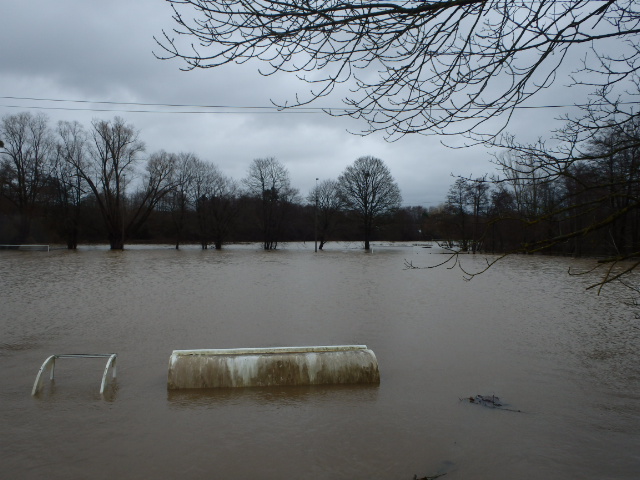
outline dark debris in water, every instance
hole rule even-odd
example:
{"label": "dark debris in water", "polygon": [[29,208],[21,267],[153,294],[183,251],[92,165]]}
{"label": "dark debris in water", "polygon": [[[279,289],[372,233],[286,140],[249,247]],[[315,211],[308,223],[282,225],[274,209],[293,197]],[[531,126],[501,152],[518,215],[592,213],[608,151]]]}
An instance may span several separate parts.
{"label": "dark debris in water", "polygon": [[520,412],[520,410],[511,409],[506,407],[508,406],[502,402],[498,396],[492,395],[476,395],[475,397],[471,396],[465,399],[459,399],[462,401],[467,401],[470,403],[481,405],[490,408],[498,408],[509,411]]}
{"label": "dark debris in water", "polygon": [[413,480],[433,480],[442,477],[447,474],[447,471],[449,471],[455,466],[453,462],[449,461],[443,461],[438,468],[431,469],[431,471],[436,473],[433,475],[428,475],[423,477],[419,477],[416,475],[414,475]]}
{"label": "dark debris in water", "polygon": [[493,408],[501,407],[503,406],[498,396],[493,395],[489,396],[477,395],[474,397],[469,397],[469,402]]}

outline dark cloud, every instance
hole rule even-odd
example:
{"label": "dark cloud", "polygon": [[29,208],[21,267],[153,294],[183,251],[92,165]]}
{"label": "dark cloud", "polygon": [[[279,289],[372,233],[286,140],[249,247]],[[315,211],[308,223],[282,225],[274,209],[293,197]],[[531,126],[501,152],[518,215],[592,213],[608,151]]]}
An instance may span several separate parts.
{"label": "dark cloud", "polygon": [[[0,90],[5,96],[162,104],[213,105],[269,107],[272,99],[279,102],[295,99],[295,92],[308,92],[310,87],[291,75],[260,76],[257,64],[233,65],[220,69],[183,72],[179,61],[159,61],[152,54],[160,51],[153,38],[173,29],[170,6],[159,0],[112,0],[108,2],[77,0],[34,0],[27,2],[15,2],[4,12],[0,40],[4,47],[0,69]],[[459,150],[444,147],[439,138],[412,135],[393,143],[386,143],[380,135],[364,137],[350,135],[346,130],[359,131],[367,126],[349,119],[337,119],[323,114],[261,113],[235,108],[208,114],[166,113],[170,111],[198,111],[195,107],[172,108],[155,105],[114,105],[69,103],[0,99],[0,115],[12,114],[28,107],[37,107],[93,110],[46,110],[52,120],[77,120],[88,126],[92,118],[111,118],[118,114],[140,129],[148,150],[190,151],[219,165],[225,173],[237,179],[243,178],[252,158],[275,156],[289,168],[295,186],[305,195],[317,178],[336,178],[345,167],[361,155],[372,155],[384,159],[400,185],[406,204],[435,205],[443,200],[452,179],[450,174],[481,175],[491,170],[488,150],[479,147]],[[547,134],[559,110],[516,111],[508,130],[533,138]],[[548,104],[565,104],[584,92],[549,89],[535,100]],[[325,104],[341,107],[340,91]],[[462,145],[462,139],[450,137],[443,140],[454,146]],[[568,67],[557,84],[567,84]],[[133,113],[126,110],[146,110],[156,113]]]}

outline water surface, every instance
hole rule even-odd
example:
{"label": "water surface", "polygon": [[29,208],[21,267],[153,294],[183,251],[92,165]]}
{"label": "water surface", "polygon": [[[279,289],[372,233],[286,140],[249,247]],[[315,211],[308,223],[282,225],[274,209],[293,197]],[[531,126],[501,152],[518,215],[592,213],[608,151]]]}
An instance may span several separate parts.
{"label": "water surface", "polygon": [[[0,455],[3,477],[28,479],[211,478],[405,479],[447,472],[446,479],[565,479],[569,478],[636,479],[640,470],[640,324],[634,308],[623,303],[626,291],[600,295],[585,290],[589,278],[567,276],[567,269],[584,267],[584,261],[539,257],[512,257],[468,283],[457,269],[405,270],[405,259],[417,265],[435,264],[443,257],[431,249],[403,245],[378,246],[368,255],[353,245],[331,245],[316,255],[310,245],[288,244],[285,249],[266,253],[254,245],[231,247],[224,251],[139,247],[116,253],[100,248],[43,252],[0,252],[0,425]],[[377,354],[381,375],[381,386],[292,387],[169,392],[166,388],[167,363],[173,349],[325,345],[366,344]],[[36,374],[44,359],[53,353],[106,353],[117,352],[118,378],[102,398],[98,393],[104,360],[58,360],[55,382],[36,397],[29,396]],[[485,408],[460,400],[478,394],[499,396],[514,411]],[[480,268],[486,257],[465,257],[466,268]]]}

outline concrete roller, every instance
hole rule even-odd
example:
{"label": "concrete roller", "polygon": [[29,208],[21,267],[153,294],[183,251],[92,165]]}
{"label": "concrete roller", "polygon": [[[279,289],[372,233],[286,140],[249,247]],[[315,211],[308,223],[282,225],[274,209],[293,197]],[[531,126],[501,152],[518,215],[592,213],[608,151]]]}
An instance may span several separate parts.
{"label": "concrete roller", "polygon": [[168,389],[182,389],[300,385],[357,384],[378,384],[380,380],[377,360],[374,353],[364,345],[341,345],[336,346],[281,347],[269,348],[210,349],[192,350],[174,350],[169,360],[168,379]]}

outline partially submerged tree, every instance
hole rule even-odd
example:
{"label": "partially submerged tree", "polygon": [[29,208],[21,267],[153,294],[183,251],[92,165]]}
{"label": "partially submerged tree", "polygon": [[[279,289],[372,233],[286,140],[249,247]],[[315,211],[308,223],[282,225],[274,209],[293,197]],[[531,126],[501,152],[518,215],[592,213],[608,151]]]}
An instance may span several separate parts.
{"label": "partially submerged tree", "polygon": [[36,206],[41,198],[43,190],[49,179],[53,163],[54,151],[54,140],[48,124],[48,119],[44,114],[34,115],[27,112],[4,116],[0,123],[0,135],[5,141],[5,150],[1,159],[2,167],[6,174],[2,192],[3,196],[15,205],[17,214],[17,224],[16,235],[13,241],[17,243],[23,243],[28,240]]}
{"label": "partially submerged tree", "polygon": [[160,151],[152,154],[146,162],[138,183],[134,192],[131,196],[131,203],[125,210],[125,233],[132,234],[139,230],[157,206],[161,199],[175,188],[175,182],[174,178],[176,155],[168,153],[164,151]]}
{"label": "partially submerged tree", "polygon": [[[139,156],[144,150],[144,144],[139,140],[137,131],[120,117],[116,117],[113,121],[94,120],[89,135],[89,154],[85,157],[70,156],[66,158],[84,181],[93,195],[96,202],[105,227],[111,249],[123,249],[127,237],[142,225],[158,202],[172,187],[172,178],[174,167],[174,159],[164,151],[152,155],[146,164],[142,177],[142,184],[136,185],[133,181],[140,173],[136,168],[141,160]],[[126,187],[133,184],[136,190],[130,192],[127,198]]]}
{"label": "partially submerged tree", "polygon": [[314,207],[314,221],[319,244],[318,248],[321,250],[330,237],[340,213],[343,210],[344,204],[343,198],[340,194],[339,184],[336,180],[326,179],[317,184],[309,193],[307,197],[307,202]]}
{"label": "partially submerged tree", "polygon": [[236,181],[229,177],[219,174],[215,179],[212,191],[212,195],[208,198],[212,225],[212,231],[215,248],[219,250],[228,239],[237,220],[237,216],[239,211],[239,203],[240,189],[239,185]]}
{"label": "partially submerged tree", "polygon": [[338,180],[340,193],[346,207],[356,213],[362,222],[365,250],[369,250],[371,237],[374,225],[374,221],[398,208],[402,200],[400,189],[383,161],[374,157],[366,156],[359,158],[341,174]]}
{"label": "partially submerged tree", "polygon": [[213,187],[216,178],[219,174],[217,167],[211,163],[196,159],[193,165],[193,175],[189,191],[189,199],[191,203],[195,208],[198,227],[198,234],[202,250],[208,248],[212,240],[212,231],[209,219],[209,205],[208,200],[213,192]]}
{"label": "partially submerged tree", "polygon": [[189,209],[192,203],[190,197],[196,176],[199,159],[192,153],[180,153],[175,156],[174,162],[175,166],[174,173],[174,185],[163,201],[165,207],[170,213],[175,239],[175,248],[179,249],[186,227]]}
{"label": "partially submerged tree", "polygon": [[449,246],[453,247],[457,241],[461,251],[467,252],[469,248],[468,218],[469,212],[468,184],[466,180],[459,177],[449,189],[446,198],[446,206],[452,217],[450,222],[452,229],[447,229],[449,232],[453,230],[447,239]]}
{"label": "partially submerged tree", "polygon": [[62,211],[62,227],[68,250],[77,248],[79,233],[81,204],[85,197],[88,189],[78,169],[78,165],[82,165],[86,162],[87,148],[87,139],[86,132],[78,122],[60,121],[58,125],[58,136],[57,153],[54,171],[57,197],[59,206]]}
{"label": "partially submerged tree", "polygon": [[472,220],[471,245],[471,250],[474,254],[482,248],[482,231],[483,229],[482,220],[485,216],[488,207],[490,186],[485,177],[479,177],[467,183],[467,196],[469,204],[471,208]]}
{"label": "partially submerged tree", "polygon": [[[197,236],[202,249],[208,249],[212,242],[216,249],[220,249],[228,239],[235,223],[238,209],[239,186],[234,180],[223,175],[220,170],[215,164],[201,160],[193,154],[179,154],[177,158],[177,168],[174,182],[175,186],[170,194],[167,202],[170,206],[177,235],[185,229],[187,218],[194,213],[197,226]],[[175,248],[179,247],[179,236]]]}
{"label": "partially submerged tree", "polygon": [[289,209],[290,204],[297,199],[298,191],[291,186],[288,170],[274,157],[253,159],[247,175],[243,182],[249,195],[258,200],[260,207],[259,219],[261,224],[263,236],[263,250],[271,250],[276,249],[281,233],[284,219]]}
{"label": "partially submerged tree", "polygon": [[[215,249],[221,249],[228,240],[236,221],[239,208],[240,187],[236,181],[222,174],[218,167],[212,164],[206,164],[206,172],[206,193],[201,193],[196,202],[199,220],[202,227],[206,233],[208,239],[213,242]],[[202,248],[207,248],[204,244]]]}

